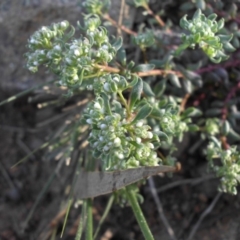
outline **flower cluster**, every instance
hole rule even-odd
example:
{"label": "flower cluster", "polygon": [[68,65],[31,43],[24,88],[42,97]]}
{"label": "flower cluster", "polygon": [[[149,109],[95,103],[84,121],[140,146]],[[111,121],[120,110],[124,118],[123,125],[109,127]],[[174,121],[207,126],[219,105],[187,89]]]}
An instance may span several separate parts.
{"label": "flower cluster", "polygon": [[192,20],[186,20],[187,14],[182,18],[180,22],[180,26],[190,32],[190,35],[183,34],[182,38],[183,44],[177,49],[176,54],[180,54],[182,51],[188,47],[194,48],[197,43],[212,61],[217,63],[228,58],[224,51],[233,51],[236,49],[228,42],[232,39],[232,35],[217,35],[215,34],[224,27],[224,19],[219,20],[218,22],[216,21],[217,15],[213,13],[207,17],[203,14],[199,8],[195,13]]}
{"label": "flower cluster", "polygon": [[110,45],[107,30],[99,25],[102,23],[97,15],[86,15],[84,21],[84,27],[82,28],[79,23],[79,27],[85,31],[87,37],[82,37],[78,39],[75,39],[69,42],[68,41],[73,35],[75,31],[73,25],[70,32],[66,34],[66,30],[69,26],[69,22],[65,21],[53,25],[49,27],[43,27],[39,30],[30,38],[28,46],[30,50],[30,52],[26,54],[28,62],[27,63],[27,67],[30,71],[35,72],[38,70],[38,66],[42,64],[46,66],[60,77],[59,85],[66,86],[70,90],[80,86],[82,84],[82,80],[89,77],[89,75],[101,75],[99,68],[95,67],[98,64],[105,64],[111,61],[114,57],[117,50],[116,46]]}
{"label": "flower cluster", "polygon": [[133,124],[127,122],[124,110],[122,115],[116,112],[107,113],[104,101],[100,96],[94,102],[90,103],[89,107],[85,110],[83,122],[89,124],[92,130],[90,134],[89,141],[93,149],[93,156],[102,159],[105,170],[122,169],[141,166],[157,166],[161,161],[154,150],[154,142],[159,142],[158,136],[152,132],[150,126],[146,125],[142,120],[138,121]]}
{"label": "flower cluster", "polygon": [[[221,149],[221,144],[215,137],[211,137],[211,140],[207,148],[207,159],[208,157],[210,167],[215,171],[218,177],[220,177],[221,183],[220,191],[227,192],[234,194],[237,194],[237,190],[236,188],[237,186],[240,182],[240,154],[236,146],[233,146],[226,150]],[[221,164],[219,167],[215,162],[214,164],[214,159],[220,159]]]}
{"label": "flower cluster", "polygon": [[87,0],[83,2],[82,5],[84,7],[88,14],[98,14],[100,15],[108,11],[108,10],[110,6],[110,1],[108,0]]}
{"label": "flower cluster", "polygon": [[35,72],[37,71],[40,64],[44,64],[49,65],[52,63],[56,64],[56,65],[61,61],[62,55],[61,47],[58,41],[65,33],[70,24],[66,21],[61,21],[63,22],[53,24],[49,27],[44,26],[39,30],[34,33],[31,37],[28,42],[28,47],[30,51],[26,54],[28,62],[27,63],[27,67],[30,71]]}

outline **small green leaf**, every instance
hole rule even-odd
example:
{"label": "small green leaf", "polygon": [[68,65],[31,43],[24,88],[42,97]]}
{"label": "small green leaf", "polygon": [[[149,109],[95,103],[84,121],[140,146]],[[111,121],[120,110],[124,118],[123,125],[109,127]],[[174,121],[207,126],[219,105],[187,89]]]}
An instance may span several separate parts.
{"label": "small green leaf", "polygon": [[138,77],[135,75],[133,75],[133,79],[128,85],[129,88],[131,88],[136,85],[138,81]]}
{"label": "small green leaf", "polygon": [[137,100],[139,100],[141,98],[141,94],[143,90],[143,82],[141,78],[138,78],[138,82],[136,83],[132,89],[130,97],[130,110],[132,109]]}
{"label": "small green leaf", "polygon": [[178,88],[181,88],[181,84],[177,75],[175,74],[169,73],[171,74],[167,74],[169,75],[167,76],[170,81],[170,83],[174,86]]}
{"label": "small green leaf", "polygon": [[214,20],[217,18],[217,14],[213,13],[211,14],[207,17],[208,19],[213,21]]}
{"label": "small green leaf", "polygon": [[182,119],[190,117],[197,117],[202,115],[202,113],[199,109],[192,107],[187,108],[181,115]]}
{"label": "small green leaf", "polygon": [[138,66],[134,67],[132,71],[135,72],[146,72],[151,70],[154,69],[155,65],[153,64],[139,64],[141,65],[136,65]]}
{"label": "small green leaf", "polygon": [[206,6],[205,0],[197,0],[196,3],[197,8],[202,9],[200,10],[205,10]]}
{"label": "small green leaf", "polygon": [[117,39],[116,42],[115,41],[112,45],[115,49],[117,51],[121,48],[123,41],[121,37]]}
{"label": "small green leaf", "polygon": [[186,2],[180,5],[180,10],[187,11],[191,10],[195,8],[194,4],[191,2]]}
{"label": "small green leaf", "polygon": [[201,15],[202,14],[201,9],[196,9],[198,10],[194,13],[193,18],[194,19],[199,19]]}
{"label": "small green leaf", "polygon": [[181,28],[185,29],[189,29],[188,28],[189,23],[187,19],[187,15],[184,15],[180,20],[180,24]]}
{"label": "small green leaf", "polygon": [[159,83],[158,82],[154,88],[154,91],[157,97],[163,96],[162,95],[164,92],[166,88],[166,79],[162,79]]}
{"label": "small green leaf", "polygon": [[126,58],[127,60],[126,56],[126,52],[124,48],[122,46],[117,52],[116,59],[117,57],[117,61],[121,61],[119,62],[124,66],[126,66]]}
{"label": "small green leaf", "polygon": [[231,41],[231,40],[233,36],[233,34],[228,34],[230,35],[217,35],[223,43]]}
{"label": "small green leaf", "polygon": [[152,90],[151,87],[147,82],[143,81],[143,91],[146,96],[151,97],[155,97],[155,95]]}
{"label": "small green leaf", "polygon": [[208,116],[212,117],[218,115],[222,113],[222,109],[217,108],[214,108],[210,109],[205,112],[206,116]]}
{"label": "small green leaf", "polygon": [[217,24],[218,26],[218,30],[222,29],[224,26],[224,19],[223,18],[219,20]]}
{"label": "small green leaf", "polygon": [[176,50],[174,54],[175,56],[179,56],[183,51],[189,47],[189,44],[188,43],[184,43],[180,45]]}
{"label": "small green leaf", "polygon": [[160,140],[168,142],[169,140],[169,138],[167,134],[161,131],[157,131],[156,134],[159,136]]}
{"label": "small green leaf", "polygon": [[108,95],[104,94],[106,93],[101,93],[102,99],[103,97],[104,104],[104,108],[106,112],[110,115],[112,115],[110,104],[109,100]]}
{"label": "small green leaf", "polygon": [[135,123],[140,120],[147,118],[151,113],[153,109],[148,103],[146,104],[141,108],[132,122],[131,122],[132,124]]}
{"label": "small green leaf", "polygon": [[225,49],[230,52],[232,52],[236,50],[229,42],[227,42],[223,44],[224,48]]}
{"label": "small green leaf", "polygon": [[199,127],[198,126],[194,124],[190,124],[189,126],[188,124],[188,128],[189,132],[194,132],[199,131]]}
{"label": "small green leaf", "polygon": [[229,122],[226,120],[225,120],[222,126],[222,134],[225,136],[227,136],[229,132],[231,127],[230,126]]}
{"label": "small green leaf", "polygon": [[187,79],[185,79],[182,81],[184,90],[188,93],[192,93],[193,89],[193,87],[191,81]]}

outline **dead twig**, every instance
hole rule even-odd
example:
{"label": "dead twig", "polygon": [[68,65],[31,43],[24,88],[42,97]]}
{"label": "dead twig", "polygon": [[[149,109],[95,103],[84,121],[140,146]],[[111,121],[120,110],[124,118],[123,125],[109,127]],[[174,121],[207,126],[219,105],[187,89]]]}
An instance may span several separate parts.
{"label": "dead twig", "polygon": [[205,181],[213,179],[217,179],[216,176],[212,175],[209,176],[203,177],[202,177],[194,179],[185,179],[178,181],[167,184],[161,187],[156,190],[158,194],[159,193],[160,193],[171,189],[175,187],[177,187],[181,185],[188,184],[194,185],[199,184]]}
{"label": "dead twig", "polygon": [[220,192],[218,192],[218,193],[215,197],[211,204],[208,207],[201,215],[197,222],[192,229],[187,239],[187,240],[191,240],[197,231],[200,225],[206,216],[212,211],[220,197],[221,197],[222,193]]}
{"label": "dead twig", "polygon": [[149,178],[148,182],[149,182],[151,192],[154,199],[156,206],[157,204],[157,209],[160,217],[163,223],[166,228],[169,235],[172,240],[177,240],[177,239],[172,228],[169,223],[163,211],[163,208],[159,197],[156,190],[154,182],[152,178]]}

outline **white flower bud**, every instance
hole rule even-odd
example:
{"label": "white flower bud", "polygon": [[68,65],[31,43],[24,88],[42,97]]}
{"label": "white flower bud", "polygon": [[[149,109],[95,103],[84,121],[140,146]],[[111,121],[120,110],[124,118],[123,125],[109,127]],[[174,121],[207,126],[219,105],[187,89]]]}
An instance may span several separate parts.
{"label": "white flower bud", "polygon": [[140,139],[142,138],[136,137],[136,141],[139,145],[140,144],[142,140]]}
{"label": "white flower bud", "polygon": [[103,149],[104,151],[108,151],[109,149],[109,148],[106,144]]}
{"label": "white flower bud", "polygon": [[121,139],[118,137],[114,139],[114,143],[117,147],[118,146],[121,144]]}
{"label": "white flower bud", "polygon": [[105,124],[101,124],[100,127],[102,129],[106,129],[107,127],[107,125]]}
{"label": "white flower bud", "polygon": [[60,51],[61,49],[60,45],[56,45],[55,47],[54,45],[54,49]]}
{"label": "white flower bud", "polygon": [[90,119],[88,119],[85,121],[89,124],[92,124],[94,122]]}
{"label": "white flower bud", "polygon": [[152,132],[148,132],[148,138],[151,139],[153,138],[153,133]]}
{"label": "white flower bud", "polygon": [[143,126],[143,122],[142,121],[138,121],[140,122],[137,122],[136,126],[139,127]]}
{"label": "white flower bud", "polygon": [[154,145],[152,143],[148,143],[148,147],[151,149],[154,149]]}
{"label": "white flower bud", "polygon": [[80,55],[80,53],[78,49],[75,49],[74,52],[75,55],[78,56]]}
{"label": "white flower bud", "polygon": [[102,136],[98,139],[102,142],[104,141],[104,137]]}
{"label": "white flower bud", "polygon": [[117,155],[119,159],[123,159],[124,157],[125,156],[121,153],[120,153]]}
{"label": "white flower bud", "polygon": [[94,108],[99,109],[101,109],[102,108],[100,104],[97,102],[94,103]]}
{"label": "white flower bud", "polygon": [[110,87],[109,83],[105,82],[103,88],[104,86],[104,90],[108,92],[110,92]]}
{"label": "white flower bud", "polygon": [[60,24],[60,25],[62,28],[66,28],[67,26],[66,22],[64,21],[63,20]]}

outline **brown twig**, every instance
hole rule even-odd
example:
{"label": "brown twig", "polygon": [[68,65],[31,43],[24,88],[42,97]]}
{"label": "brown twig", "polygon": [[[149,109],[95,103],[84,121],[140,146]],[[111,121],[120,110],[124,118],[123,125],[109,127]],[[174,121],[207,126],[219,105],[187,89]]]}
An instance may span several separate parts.
{"label": "brown twig", "polygon": [[109,16],[109,14],[104,14],[102,17],[106,20],[108,21],[114,26],[121,29],[123,31],[131,35],[132,35],[136,36],[137,34],[137,33],[128,28],[123,25],[119,25],[116,21]]}
{"label": "brown twig", "polygon": [[221,197],[222,193],[219,192],[215,197],[211,204],[209,206],[201,215],[199,219],[192,229],[187,239],[188,240],[194,239],[193,238],[193,237],[197,231],[200,225],[206,216],[212,211],[220,197]]}
{"label": "brown twig", "polygon": [[[180,72],[171,70],[154,69],[146,72],[137,72],[136,74],[140,77],[153,76],[162,75],[166,75],[170,73],[178,75],[180,77],[182,77],[182,74]],[[105,65],[101,65],[95,64],[94,67],[95,67],[102,70],[102,71],[106,71],[110,73],[120,73],[121,71],[120,69],[112,67]]]}
{"label": "brown twig", "polygon": [[154,181],[151,176],[148,181],[150,186],[150,189],[156,205],[157,205],[157,209],[160,217],[163,223],[166,228],[169,235],[172,240],[176,240],[176,237],[173,230],[168,221],[164,213],[163,209],[159,196],[158,196],[154,182]]}
{"label": "brown twig", "polygon": [[165,26],[165,24],[162,19],[161,19],[159,15],[155,15],[152,10],[151,10],[147,4],[143,6],[149,15],[153,16],[160,26],[163,27]]}
{"label": "brown twig", "polygon": [[179,113],[183,112],[185,108],[187,102],[190,96],[190,95],[188,92],[184,97],[181,103]]}
{"label": "brown twig", "polygon": [[[119,16],[118,22],[118,26],[122,26],[123,14],[125,6],[125,0],[121,0],[121,6]],[[119,27],[117,33],[118,31],[118,37],[122,35],[122,31],[121,27]]]}

